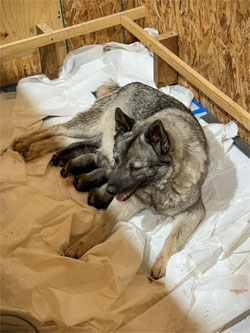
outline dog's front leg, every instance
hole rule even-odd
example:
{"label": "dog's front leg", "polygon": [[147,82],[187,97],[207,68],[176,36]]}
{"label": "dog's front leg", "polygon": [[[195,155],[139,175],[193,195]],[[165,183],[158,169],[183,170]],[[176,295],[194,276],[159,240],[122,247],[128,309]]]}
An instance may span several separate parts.
{"label": "dog's front leg", "polygon": [[115,198],[111,203],[108,208],[99,222],[91,231],[75,242],[69,245],[64,252],[66,256],[74,258],[79,258],[92,247],[102,242],[107,239],[110,234],[113,227],[117,222],[122,221],[126,221],[137,213],[145,207],[143,204],[138,201],[135,197],[131,197],[130,199],[125,202],[118,202]]}
{"label": "dog's front leg", "polygon": [[66,256],[78,259],[79,258],[91,248],[96,245],[102,242],[109,236],[114,225],[116,221],[112,215],[107,213],[107,211],[106,211],[101,219],[101,220],[91,231],[78,240],[69,245],[64,252]]}
{"label": "dog's front leg", "polygon": [[153,265],[151,270],[151,274],[152,278],[156,280],[164,276],[165,276],[167,263],[172,255],[179,251],[184,244],[194,231],[199,224],[203,219],[205,215],[205,209],[200,198],[194,205],[185,211],[179,214],[174,217],[174,225],[173,229],[170,234],[166,239],[164,244]]}

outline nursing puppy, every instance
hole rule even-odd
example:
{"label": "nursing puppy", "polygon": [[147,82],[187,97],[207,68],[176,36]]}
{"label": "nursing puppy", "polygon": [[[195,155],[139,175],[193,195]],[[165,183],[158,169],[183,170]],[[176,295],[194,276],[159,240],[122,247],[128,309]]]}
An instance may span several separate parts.
{"label": "nursing puppy", "polygon": [[27,161],[31,160],[53,150],[64,148],[54,155],[52,160],[54,164],[64,165],[62,175],[66,176],[72,173],[77,174],[75,186],[80,188],[87,185],[88,189],[94,188],[89,195],[89,203],[99,208],[109,206],[99,224],[87,234],[77,241],[69,245],[65,251],[66,256],[77,258],[81,257],[87,250],[106,239],[109,235],[116,221],[128,219],[142,209],[148,208],[157,213],[174,217],[174,228],[166,240],[151,270],[152,278],[157,279],[165,275],[166,266],[169,258],[181,248],[205,216],[205,211],[201,196],[201,187],[207,174],[208,164],[207,143],[202,129],[198,122],[187,107],[178,101],[156,89],[140,83],[132,83],[120,88],[113,86],[108,88],[109,95],[98,98],[93,106],[87,111],[79,114],[69,122],[20,138],[14,143],[13,148],[21,153]]}

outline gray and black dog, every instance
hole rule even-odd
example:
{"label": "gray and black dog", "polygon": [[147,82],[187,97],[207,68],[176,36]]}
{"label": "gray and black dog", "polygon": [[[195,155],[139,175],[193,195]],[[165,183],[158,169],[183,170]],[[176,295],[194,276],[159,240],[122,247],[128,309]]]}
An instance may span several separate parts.
{"label": "gray and black dog", "polygon": [[79,114],[69,122],[51,127],[45,130],[19,138],[13,143],[13,148],[21,153],[26,161],[31,160],[51,151],[61,149],[52,157],[52,163],[64,166],[61,173],[64,177],[75,174],[75,187],[79,190],[91,190],[89,194],[89,203],[99,208],[107,208],[99,224],[86,235],[69,245],[65,251],[66,256],[77,258],[81,257],[87,250],[106,239],[109,235],[115,223],[120,220],[127,220],[142,209],[148,208],[157,213],[174,218],[174,226],[152,268],[151,273],[154,280],[164,276],[169,258],[181,248],[205,216],[205,211],[201,195],[201,187],[207,174],[208,166],[208,152],[207,143],[202,128],[189,109],[185,107],[182,103],[152,87],[136,82],[120,88],[113,84],[106,84],[98,89],[96,103],[87,111]]}

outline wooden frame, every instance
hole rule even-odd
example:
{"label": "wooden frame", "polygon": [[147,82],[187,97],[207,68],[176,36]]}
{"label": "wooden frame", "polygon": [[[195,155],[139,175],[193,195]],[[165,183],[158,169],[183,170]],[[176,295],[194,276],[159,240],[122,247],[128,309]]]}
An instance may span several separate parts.
{"label": "wooden frame", "polygon": [[147,33],[139,26],[133,20],[145,17],[146,14],[144,6],[104,17],[50,32],[0,46],[0,55],[3,57],[20,52],[23,48],[30,49],[52,44],[67,39],[97,31],[120,24],[141,41],[146,46],[150,49],[175,70],[187,79],[187,80],[204,93],[213,101],[247,129],[250,130],[250,114],[203,77],[184,62],[159,41]]}
{"label": "wooden frame", "polygon": [[1,57],[15,54],[22,51],[24,49],[32,49],[43,46],[48,45],[68,39],[75,37],[104,29],[115,26],[121,24],[121,17],[124,15],[132,20],[133,20],[145,17],[145,9],[144,6],[118,13],[75,25],[65,28],[60,29],[45,33],[41,35],[35,36],[21,40],[13,42],[0,46],[0,53]]}

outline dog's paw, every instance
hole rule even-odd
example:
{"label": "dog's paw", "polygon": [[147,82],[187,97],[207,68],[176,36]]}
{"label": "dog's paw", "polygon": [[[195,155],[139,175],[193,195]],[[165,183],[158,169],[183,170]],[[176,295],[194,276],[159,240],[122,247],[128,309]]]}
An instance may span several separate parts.
{"label": "dog's paw", "polygon": [[82,238],[77,241],[69,245],[64,252],[65,256],[78,259],[91,247],[88,243],[88,241],[83,238]]}
{"label": "dog's paw", "polygon": [[30,145],[28,149],[22,152],[21,153],[25,161],[27,162],[40,157],[48,153],[54,149],[53,146],[50,146],[43,141],[39,141],[41,142],[35,142]]}
{"label": "dog's paw", "polygon": [[30,161],[43,155],[43,148],[41,144],[39,143],[32,143],[27,150],[21,152],[23,157],[25,161]]}
{"label": "dog's paw", "polygon": [[169,258],[165,256],[160,253],[156,259],[156,260],[151,269],[151,275],[152,279],[157,280],[166,275],[166,269],[167,263]]}
{"label": "dog's paw", "polygon": [[13,150],[17,151],[21,153],[27,150],[28,150],[29,146],[30,146],[30,142],[27,137],[21,137],[17,139],[13,142],[12,146]]}
{"label": "dog's paw", "polygon": [[33,153],[28,150],[26,151],[24,151],[21,153],[23,157],[26,162],[30,161],[36,158],[37,156]]}

